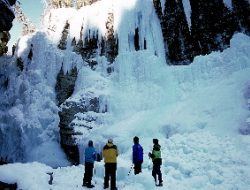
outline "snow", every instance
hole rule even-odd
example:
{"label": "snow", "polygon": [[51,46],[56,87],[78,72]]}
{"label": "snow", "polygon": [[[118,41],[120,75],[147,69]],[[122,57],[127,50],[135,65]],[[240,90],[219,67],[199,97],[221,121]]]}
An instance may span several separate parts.
{"label": "snow", "polygon": [[[249,189],[249,151],[250,145],[248,136],[245,143],[248,152],[241,150],[236,146],[238,140],[227,137],[222,138],[205,131],[198,131],[193,133],[176,134],[170,138],[159,142],[163,145],[163,157],[164,163],[162,168],[164,184],[164,188],[169,189],[202,189],[206,190],[213,189],[230,189],[234,188],[244,190]],[[30,190],[35,189],[39,190],[50,189],[84,189],[81,187],[84,170],[84,165],[65,167],[61,167],[54,169],[45,165],[37,163],[22,164],[16,163],[5,165],[0,167],[0,181],[4,181],[10,183],[18,182],[18,188]],[[117,181],[117,187],[124,190],[133,189],[143,190],[156,189],[151,174],[152,167],[151,162],[145,155],[142,173],[136,176],[132,173],[128,175],[130,163],[129,159],[126,159],[127,155],[121,154],[118,160]],[[102,189],[104,169],[104,162],[95,163],[95,171],[93,181],[96,190]],[[53,172],[53,184],[48,186],[49,177],[48,172]],[[144,143],[145,139],[141,139],[145,150],[148,151],[148,147]]]}
{"label": "snow", "polygon": [[184,9],[184,10],[188,24],[190,30],[191,28],[191,9],[190,0],[184,0],[182,1]]}
{"label": "snow", "polygon": [[229,8],[231,11],[233,9],[232,2],[232,0],[223,0],[223,1],[227,8]]}
{"label": "snow", "polygon": [[[79,10],[68,8],[55,9],[45,16],[44,21],[44,32],[48,34],[49,39],[55,43],[59,42],[63,28],[67,20],[70,24],[68,44],[71,44],[72,39],[75,38],[77,42],[80,37],[81,26],[83,29],[83,39],[87,36],[91,36],[98,33],[98,37],[105,36],[106,30],[106,23],[108,19],[108,14],[112,12],[114,15],[114,31],[118,33],[119,39],[119,50],[126,51],[134,51],[134,45],[132,45],[132,41],[128,41],[128,34],[134,34],[136,26],[140,28],[140,47],[143,47],[144,37],[147,41],[147,47],[155,49],[156,53],[164,55],[163,48],[158,46],[164,46],[160,42],[162,38],[159,21],[156,16],[152,2],[148,0],[144,2],[142,7],[142,1],[136,0],[124,1],[120,0],[116,1],[105,0],[94,3],[92,6],[87,6],[83,7]],[[150,21],[146,18],[155,18]]]}
{"label": "snow", "polygon": [[10,184],[17,183],[19,189],[41,189],[41,187],[44,189],[49,189],[49,185],[42,182],[46,182],[49,180],[49,176],[45,173],[53,171],[52,170],[52,168],[43,164],[42,164],[36,162],[32,163],[24,164],[18,163],[1,166],[0,175],[0,181],[3,181]]}
{"label": "snow", "polygon": [[[242,136],[238,134],[237,129],[249,112],[243,105],[245,101],[242,96],[246,83],[249,79],[249,38],[242,34],[236,34],[231,42],[231,47],[223,52],[214,52],[210,55],[197,57],[192,65],[181,67],[164,67],[159,58],[152,58],[147,63],[145,59],[145,65],[141,62],[136,61],[138,67],[129,64],[134,59],[143,60],[143,56],[138,53],[134,56],[129,53],[125,54],[128,59],[118,57],[116,74],[112,80],[113,84],[109,87],[113,96],[109,101],[117,104],[117,108],[110,109],[112,115],[108,117],[112,121],[109,126],[103,126],[95,127],[92,132],[86,133],[84,139],[93,139],[98,152],[109,137],[113,137],[115,142],[118,146],[120,154],[118,161],[117,179],[119,189],[155,189],[151,173],[152,163],[146,156],[152,147],[152,138],[158,137],[163,148],[163,164],[162,169],[165,189],[230,189],[234,188],[243,190],[249,188],[249,168],[250,142],[249,136]],[[0,167],[0,172],[15,171],[15,167],[21,167],[20,171],[4,174],[6,182],[18,182],[19,188],[34,189],[49,189],[47,172],[54,172],[54,178],[53,189],[81,189],[82,178],[84,170],[83,165],[53,169],[44,166],[38,166],[31,164],[11,164]],[[139,136],[145,151],[143,169],[143,173],[137,176],[132,175],[126,176],[129,171],[131,153],[132,139],[135,134]],[[91,77],[97,86],[91,89],[103,87],[111,82],[90,70],[81,68],[86,72],[79,76]],[[94,177],[95,189],[102,188],[103,178],[103,162],[96,164]],[[30,176],[21,175],[30,171],[30,167],[34,167],[35,172],[41,177],[38,188],[36,180],[30,182]],[[165,91],[169,93],[171,88],[173,92],[164,96],[164,90],[161,95],[161,85],[170,89]],[[78,81],[75,96],[82,90]],[[176,96],[168,101],[161,101],[170,96]],[[144,75],[138,75],[138,71],[144,71]],[[92,86],[84,86],[87,91]],[[89,117],[80,113],[79,117]],[[125,59],[127,64],[120,65]],[[139,86],[141,89],[137,92],[135,91]],[[148,88],[141,87],[144,83]],[[154,104],[147,103],[146,99]],[[90,113],[90,117],[96,114]],[[101,80],[106,82],[97,83]],[[157,90],[157,94],[152,93]],[[158,66],[154,65],[158,62]],[[108,118],[104,116],[104,120]]]}
{"label": "snow", "polygon": [[159,0],[161,1],[162,13],[164,13],[165,8],[165,4],[166,0]]}
{"label": "snow", "polygon": [[[114,1],[103,0],[77,10],[63,8],[49,11],[44,19],[44,30],[29,36],[22,37],[18,43],[16,56],[21,57],[24,63],[24,68],[22,72],[15,67],[14,58],[1,57],[0,74],[0,119],[1,133],[5,134],[3,141],[8,145],[0,148],[1,155],[13,152],[13,162],[28,162],[9,164],[0,166],[0,180],[9,183],[17,183],[19,189],[31,190],[36,189],[84,189],[81,187],[84,170],[83,165],[70,167],[59,145],[58,113],[59,109],[56,103],[56,94],[54,89],[57,75],[62,67],[65,73],[75,67],[79,70],[73,95],[67,100],[79,103],[83,97],[86,105],[91,98],[98,97],[101,101],[101,113],[96,113],[92,111],[75,114],[75,131],[83,133],[77,140],[80,150],[80,159],[83,164],[83,150],[90,138],[94,141],[94,145],[99,153],[109,137],[113,139],[119,150],[117,175],[118,189],[135,189],[146,190],[157,189],[151,176],[152,164],[147,155],[152,149],[152,138],[158,138],[162,148],[163,162],[162,169],[164,184],[164,189],[202,189],[206,190],[217,189],[233,189],[248,190],[250,186],[250,136],[240,134],[239,129],[249,121],[248,97],[244,97],[245,90],[249,87],[250,59],[250,37],[243,34],[235,34],[231,42],[231,47],[221,52],[213,52],[208,55],[196,57],[191,65],[175,67],[166,65],[163,40],[159,21],[153,8],[152,1],[133,0],[129,1],[118,0]],[[99,37],[106,34],[105,24],[110,10],[114,13],[114,30],[119,39],[119,53],[114,63],[114,73],[106,74],[107,62],[105,57],[96,55],[95,59],[98,63],[95,70],[91,70],[78,54],[73,52],[69,44],[73,38],[79,39],[81,29],[83,25],[83,38],[98,31]],[[140,138],[140,142],[144,149],[143,173],[134,177],[133,172],[128,176],[131,164],[131,154],[132,140],[135,135]],[[104,162],[95,163],[95,174],[93,180],[97,190],[101,189],[103,184]],[[68,43],[67,49],[62,51],[56,48],[67,19],[70,24]],[[147,41],[147,48],[135,52],[133,37],[136,26],[139,30],[141,48],[145,37]],[[48,184],[49,176],[46,172],[53,172],[54,179],[52,186]],[[33,60],[26,58],[33,43]],[[184,12],[189,13],[188,0]],[[9,81],[6,90],[4,87],[7,77]],[[81,126],[91,126],[91,131]],[[86,122],[89,118],[96,118],[91,122]],[[108,112],[102,114],[106,108]]]}
{"label": "snow", "polygon": [[[9,84],[7,90],[1,89],[1,99],[0,103],[1,107],[1,125],[5,130],[1,131],[5,134],[3,141],[7,143],[0,149],[1,155],[5,155],[11,160],[16,161],[22,161],[26,160],[33,161],[38,159],[39,161],[47,156],[48,158],[55,159],[52,155],[55,150],[57,153],[61,152],[58,156],[56,165],[60,163],[65,165],[65,161],[59,161],[63,159],[66,160],[66,156],[61,156],[62,151],[59,147],[55,146],[52,148],[40,148],[46,146],[46,142],[57,142],[58,145],[59,137],[58,132],[59,130],[57,126],[59,122],[58,109],[55,100],[54,86],[56,81],[56,76],[60,68],[60,65],[53,64],[57,61],[59,61],[60,57],[51,55],[51,51],[55,51],[50,46],[46,40],[43,33],[36,33],[34,36],[24,37],[19,41],[17,48],[17,56],[21,58],[24,64],[22,72],[16,68],[12,69],[16,63],[11,59],[1,66],[6,68],[2,70],[2,75],[5,79],[8,78]],[[31,45],[33,42],[33,57],[32,61],[27,58]],[[35,153],[39,149],[39,160]],[[11,126],[11,130],[7,131],[7,126]],[[10,155],[7,155],[6,152],[14,152]],[[44,49],[45,51],[40,52],[40,49]],[[46,56],[50,54],[50,58]],[[48,164],[48,160],[44,162]],[[53,143],[50,145],[53,147]]]}

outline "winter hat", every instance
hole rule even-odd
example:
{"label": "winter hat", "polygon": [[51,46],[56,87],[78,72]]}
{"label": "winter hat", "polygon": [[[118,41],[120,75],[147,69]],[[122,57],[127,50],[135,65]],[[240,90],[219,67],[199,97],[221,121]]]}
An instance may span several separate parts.
{"label": "winter hat", "polygon": [[109,138],[111,139],[108,139],[108,143],[113,143],[113,139]]}
{"label": "winter hat", "polygon": [[158,139],[153,139],[153,143],[156,144],[158,144]]}
{"label": "winter hat", "polygon": [[139,139],[136,135],[133,139],[134,143],[139,143]]}
{"label": "winter hat", "polygon": [[88,146],[92,147],[93,146],[93,142],[94,141],[90,140],[89,139]]}

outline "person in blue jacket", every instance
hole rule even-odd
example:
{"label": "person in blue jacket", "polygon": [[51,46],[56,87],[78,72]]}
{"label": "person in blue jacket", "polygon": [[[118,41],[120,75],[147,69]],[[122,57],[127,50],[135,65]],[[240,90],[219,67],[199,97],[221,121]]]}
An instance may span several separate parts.
{"label": "person in blue jacket", "polygon": [[134,169],[134,173],[135,175],[140,173],[142,172],[141,167],[141,166],[143,162],[143,149],[141,145],[139,143],[139,139],[136,135],[133,139],[134,144],[132,148],[133,150],[133,159]]}
{"label": "person in blue jacket", "polygon": [[85,171],[83,181],[83,186],[86,186],[88,188],[92,188],[95,186],[91,184],[91,182],[93,175],[94,162],[96,159],[96,151],[94,147],[93,146],[93,142],[91,139],[88,143],[88,147],[85,150]]}

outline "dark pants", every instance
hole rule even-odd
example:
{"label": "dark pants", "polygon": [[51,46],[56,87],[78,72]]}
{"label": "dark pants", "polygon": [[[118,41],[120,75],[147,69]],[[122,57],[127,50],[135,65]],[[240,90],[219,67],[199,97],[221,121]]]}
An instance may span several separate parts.
{"label": "dark pants", "polygon": [[91,184],[91,182],[93,175],[93,171],[94,165],[93,163],[85,162],[85,171],[83,181],[84,184],[89,185]]}
{"label": "dark pants", "polygon": [[111,178],[111,190],[114,189],[116,189],[116,174],[117,164],[115,163],[105,163],[105,171],[104,184],[104,188],[108,188],[109,186],[109,178]]}
{"label": "dark pants", "polygon": [[136,162],[138,163],[134,163],[134,173],[135,175],[141,173],[142,172],[141,168],[142,162]]}
{"label": "dark pants", "polygon": [[158,176],[159,183],[162,183],[164,181],[162,179],[161,166],[160,164],[153,164],[152,176],[154,177],[156,183],[156,178],[157,174]]}

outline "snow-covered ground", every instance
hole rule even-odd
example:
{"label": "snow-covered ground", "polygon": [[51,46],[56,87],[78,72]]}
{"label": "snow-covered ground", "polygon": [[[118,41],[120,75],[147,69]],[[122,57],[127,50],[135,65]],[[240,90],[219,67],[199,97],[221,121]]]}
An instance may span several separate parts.
{"label": "snow-covered ground", "polygon": [[[76,66],[78,70],[78,76],[75,89],[71,99],[76,101],[82,96],[93,93],[103,98],[104,102],[108,104],[108,112],[100,115],[101,125],[94,123],[94,128],[89,131],[80,127],[75,128],[85,134],[77,140],[81,145],[81,152],[88,139],[92,139],[99,152],[109,138],[113,138],[120,152],[117,173],[118,189],[131,190],[147,190],[156,189],[151,174],[152,165],[147,155],[152,148],[152,139],[157,137],[162,147],[163,161],[162,170],[164,183],[164,187],[159,189],[172,189],[183,190],[187,189],[218,190],[250,190],[250,136],[239,133],[250,127],[248,122],[250,114],[249,108],[250,60],[250,38],[242,34],[235,34],[231,42],[231,47],[222,52],[214,52],[209,55],[196,57],[192,65],[175,67],[165,65],[164,48],[159,22],[156,15],[152,8],[152,1],[146,1],[143,5],[137,0],[132,0],[128,2],[121,0],[113,1],[105,0],[83,8],[78,11],[71,9],[61,9],[55,10],[45,18],[45,31],[21,39],[17,48],[17,56],[22,57],[24,64],[24,71],[20,73],[12,67],[3,66],[9,70],[9,87],[7,91],[0,88],[1,96],[0,105],[5,105],[4,102],[11,101],[12,106],[10,110],[1,108],[0,117],[6,120],[0,122],[2,128],[10,122],[14,131],[21,126],[21,136],[25,134],[22,146],[28,148],[26,158],[29,163],[17,163],[0,166],[0,181],[11,183],[17,182],[19,189],[31,190],[64,189],[85,189],[81,187],[84,170],[83,165],[76,166],[58,167],[67,165],[65,158],[58,145],[58,109],[55,102],[55,93],[54,89],[57,74],[62,66],[65,72]],[[90,28],[100,30],[100,35],[105,33],[105,25],[107,13],[114,10],[115,25],[114,29],[119,38],[119,54],[114,63],[114,73],[107,75],[105,67],[106,61],[104,57],[97,57],[98,65],[95,71],[86,66],[79,55],[73,53],[70,44],[73,37],[79,38],[80,29],[83,24],[86,31]],[[134,177],[133,173],[127,176],[131,165],[131,154],[132,140],[135,135],[139,137],[145,153],[142,174]],[[147,39],[147,49],[134,52],[133,42],[128,40],[129,34],[133,34],[135,27],[140,27],[141,37]],[[70,29],[67,50],[63,51],[57,49],[55,44],[59,41],[66,19],[72,24]],[[102,189],[104,168],[102,162],[95,165],[95,174],[93,180],[97,190]],[[33,46],[33,58],[31,62],[27,58],[31,42]],[[48,184],[49,176],[46,172],[54,172],[53,186]],[[6,58],[1,58],[1,61],[12,62]],[[9,141],[13,146],[16,141],[12,142],[9,135]],[[86,117],[80,113],[78,117]],[[4,76],[0,83],[4,83]],[[85,15],[89,13],[91,18]]]}

